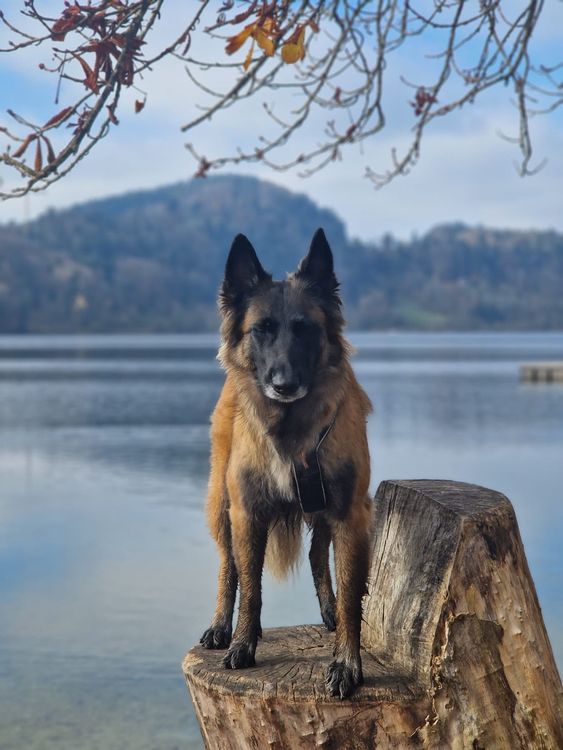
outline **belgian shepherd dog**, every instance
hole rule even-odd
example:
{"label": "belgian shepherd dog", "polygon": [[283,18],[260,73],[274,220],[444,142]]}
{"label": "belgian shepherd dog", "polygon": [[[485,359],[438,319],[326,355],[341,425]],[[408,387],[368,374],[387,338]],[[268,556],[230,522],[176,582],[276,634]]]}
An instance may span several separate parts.
{"label": "belgian shepherd dog", "polygon": [[[296,565],[300,553],[303,522],[311,529],[310,565],[324,625],[335,634],[334,660],[325,674],[328,694],[345,699],[362,681],[360,638],[362,602],[368,576],[373,506],[368,491],[371,472],[365,422],[372,405],[357,381],[349,362],[350,348],[342,334],[343,322],[338,282],[333,271],[333,256],[322,228],[318,230],[297,270],[284,281],[275,281],[262,267],[249,240],[239,233],[231,247],[218,300],[222,319],[219,358],[227,377],[211,420],[211,467],[207,505],[208,522],[220,552],[217,604],[211,625],[199,642],[209,649],[228,649],[223,661],[225,668],[236,669],[254,666],[257,641],[261,634],[261,579],[264,564],[281,579]],[[329,566],[329,546],[333,542],[338,596],[334,594]],[[232,622],[237,586],[241,587],[237,628],[232,636]]]}

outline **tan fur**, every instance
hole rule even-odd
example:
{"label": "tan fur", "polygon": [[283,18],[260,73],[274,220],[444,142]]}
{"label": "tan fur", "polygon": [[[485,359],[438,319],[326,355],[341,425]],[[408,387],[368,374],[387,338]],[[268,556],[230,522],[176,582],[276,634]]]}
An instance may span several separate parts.
{"label": "tan fur", "polygon": [[236,394],[228,377],[211,418],[211,467],[208,486],[207,507],[207,514],[208,524],[213,537],[219,544],[224,531],[224,526],[228,521],[228,506],[225,481],[226,473],[231,451],[233,428],[236,405]]}
{"label": "tan fur", "polygon": [[302,548],[302,528],[301,524],[289,526],[279,523],[273,525],[269,531],[265,559],[265,568],[278,580],[283,580],[295,570],[300,560]]}

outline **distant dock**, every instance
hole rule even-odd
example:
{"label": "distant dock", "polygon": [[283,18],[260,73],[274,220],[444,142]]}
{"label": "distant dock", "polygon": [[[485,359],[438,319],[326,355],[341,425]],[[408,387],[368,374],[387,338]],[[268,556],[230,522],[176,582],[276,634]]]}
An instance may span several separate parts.
{"label": "distant dock", "polygon": [[548,362],[528,363],[521,366],[520,371],[521,380],[525,382],[536,383],[563,383],[563,361],[559,362]]}

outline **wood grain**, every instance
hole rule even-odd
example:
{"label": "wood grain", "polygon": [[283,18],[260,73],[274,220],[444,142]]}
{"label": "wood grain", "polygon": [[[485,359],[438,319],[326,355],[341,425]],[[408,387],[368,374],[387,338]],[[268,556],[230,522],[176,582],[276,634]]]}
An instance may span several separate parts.
{"label": "wood grain", "polygon": [[220,666],[222,652],[194,648],[182,664],[207,748],[214,750],[282,748],[435,748],[505,750],[556,750],[563,747],[563,692],[512,507],[506,496],[479,486],[441,480],[383,481],[376,495],[376,528],[368,595],[365,601],[362,634],[365,684],[346,702],[327,697],[323,675],[332,658],[333,635],[316,625],[266,630],[257,652],[257,667],[229,672]]}

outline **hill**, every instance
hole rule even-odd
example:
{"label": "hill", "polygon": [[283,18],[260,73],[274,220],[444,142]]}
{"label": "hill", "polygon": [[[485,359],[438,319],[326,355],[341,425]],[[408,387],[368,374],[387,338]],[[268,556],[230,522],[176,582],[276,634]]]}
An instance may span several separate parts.
{"label": "hill", "polygon": [[563,236],[552,232],[518,232],[451,225],[439,227],[412,242],[400,242],[388,236],[376,245],[349,240],[344,225],[334,213],[320,208],[306,197],[249,177],[221,176],[95,201],[61,211],[52,211],[25,225],[0,225],[0,333],[23,332],[187,331],[213,329],[217,325],[215,298],[230,241],[241,230],[253,241],[265,267],[279,277],[296,266],[317,226],[323,226],[333,247],[351,326],[358,328],[469,329],[563,329]]}

